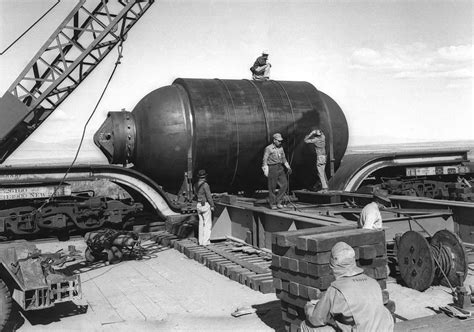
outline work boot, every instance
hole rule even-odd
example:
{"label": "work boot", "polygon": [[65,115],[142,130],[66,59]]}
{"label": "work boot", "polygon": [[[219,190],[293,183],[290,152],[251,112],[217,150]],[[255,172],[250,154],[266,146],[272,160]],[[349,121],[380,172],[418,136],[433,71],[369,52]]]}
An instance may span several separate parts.
{"label": "work boot", "polygon": [[277,204],[277,208],[279,209],[283,209],[285,207],[281,204]]}

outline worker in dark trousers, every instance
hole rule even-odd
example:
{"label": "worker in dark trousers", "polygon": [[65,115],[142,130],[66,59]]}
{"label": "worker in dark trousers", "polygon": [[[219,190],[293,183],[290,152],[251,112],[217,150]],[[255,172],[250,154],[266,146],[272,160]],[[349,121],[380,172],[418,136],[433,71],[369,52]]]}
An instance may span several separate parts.
{"label": "worker in dark trousers", "polygon": [[[265,176],[268,177],[269,205],[271,209],[283,208],[282,201],[288,187],[288,183],[284,168],[285,167],[289,175],[290,175],[292,171],[290,166],[286,159],[285,153],[282,147],[282,143],[283,139],[280,133],[275,133],[273,136],[273,143],[267,146],[264,151],[262,169]],[[279,187],[278,195],[276,192],[277,186]]]}
{"label": "worker in dark trousers", "polygon": [[209,184],[207,182],[207,174],[205,170],[199,170],[197,176],[198,176],[198,180],[194,188],[197,198],[197,208],[199,219],[199,230],[198,241],[199,245],[206,245],[210,244],[210,240],[212,225],[212,211],[214,211],[215,206],[212,198]]}
{"label": "worker in dark trousers", "polygon": [[251,68],[250,69],[252,73],[252,77],[254,80],[263,81],[269,80],[270,71],[271,65],[268,61],[268,51],[263,51],[261,56],[258,57]]}
{"label": "worker in dark trousers", "polygon": [[328,183],[325,171],[325,168],[327,159],[325,145],[326,145],[325,136],[321,129],[313,129],[309,134],[304,137],[304,142],[308,144],[313,144],[316,155],[316,167],[318,176],[320,180],[321,186],[321,192],[326,192],[328,189]]}
{"label": "worker in dark trousers", "polygon": [[383,306],[382,289],[376,280],[365,275],[362,269],[356,265],[354,249],[344,242],[337,242],[331,250],[330,267],[336,279],[319,299],[308,302],[305,306],[306,320],[301,323],[300,328],[301,332],[328,331],[349,331],[382,332],[393,331],[394,322],[390,312]]}

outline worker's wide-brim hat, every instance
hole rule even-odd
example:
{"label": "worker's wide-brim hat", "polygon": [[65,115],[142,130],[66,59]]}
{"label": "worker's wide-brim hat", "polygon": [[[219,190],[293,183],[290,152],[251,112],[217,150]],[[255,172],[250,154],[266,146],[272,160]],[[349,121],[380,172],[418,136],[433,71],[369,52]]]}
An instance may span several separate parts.
{"label": "worker's wide-brim hat", "polygon": [[373,192],[373,196],[374,198],[387,203],[391,203],[391,201],[388,197],[388,193],[385,190],[377,189]]}
{"label": "worker's wide-brim hat", "polygon": [[357,275],[363,273],[363,269],[357,266],[355,258],[355,252],[353,248],[344,242],[337,242],[333,247],[331,251],[330,266],[336,279],[342,277],[347,277]]}
{"label": "worker's wide-brim hat", "polygon": [[275,139],[279,141],[283,141],[283,138],[281,134],[280,133],[276,133],[273,135],[273,139]]}
{"label": "worker's wide-brim hat", "polygon": [[207,174],[205,170],[199,170],[197,175],[199,179],[200,178],[204,178],[207,177]]}

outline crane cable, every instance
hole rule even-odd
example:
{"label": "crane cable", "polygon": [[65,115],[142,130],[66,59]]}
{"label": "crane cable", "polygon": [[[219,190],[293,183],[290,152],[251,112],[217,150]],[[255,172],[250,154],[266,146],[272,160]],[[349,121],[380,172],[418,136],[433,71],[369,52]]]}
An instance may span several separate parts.
{"label": "crane cable", "polygon": [[55,188],[52,194],[46,199],[42,205],[29,213],[31,215],[35,214],[36,212],[40,212],[43,207],[51,201],[56,194],[60,187],[65,181],[67,176],[75,163],[77,159],[81,149],[85,135],[86,130],[89,123],[96,111],[114,75],[119,64],[121,64],[121,60],[123,57],[122,53],[123,51],[123,43],[125,39],[121,38],[118,47],[118,55],[113,69],[101,94],[92,112],[83,127],[82,135],[73,160],[66,171],[63,177],[59,183]]}
{"label": "crane cable", "polygon": [[18,37],[8,46],[1,52],[0,51],[0,55],[2,55],[5,53],[15,44],[26,34],[38,23],[55,7],[58,5],[61,0],[57,0],[57,2],[50,8],[36,21],[28,28]]}

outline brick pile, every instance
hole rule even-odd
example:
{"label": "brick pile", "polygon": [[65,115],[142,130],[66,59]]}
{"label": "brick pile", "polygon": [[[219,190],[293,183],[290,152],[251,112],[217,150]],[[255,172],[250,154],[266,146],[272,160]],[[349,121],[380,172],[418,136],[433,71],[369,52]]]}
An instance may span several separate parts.
{"label": "brick pile", "polygon": [[[273,281],[277,296],[281,301],[282,316],[287,331],[297,331],[300,324],[305,318],[304,307],[307,301],[320,298],[321,292],[326,290],[334,279],[329,266],[330,252],[334,244],[340,241],[346,242],[354,248],[356,256],[357,265],[364,269],[365,274],[377,280],[384,291],[386,289],[387,272],[386,268],[387,260],[384,231],[368,230],[357,229],[352,226],[328,226],[316,228],[276,233],[272,234],[272,265]],[[388,292],[383,291],[385,304],[388,300]]]}
{"label": "brick pile", "polygon": [[171,247],[181,252],[189,258],[194,260],[217,272],[254,290],[264,293],[270,293],[274,292],[272,273],[270,269],[271,261],[271,254],[249,246],[229,240],[205,246],[198,245],[196,238],[181,238],[164,230],[163,232],[158,232],[153,235],[153,240],[161,245]]}
{"label": "brick pile", "polygon": [[472,186],[468,181],[469,185],[466,183],[452,183],[447,185],[448,189],[449,197],[450,200],[469,201],[474,201],[474,186]]}

